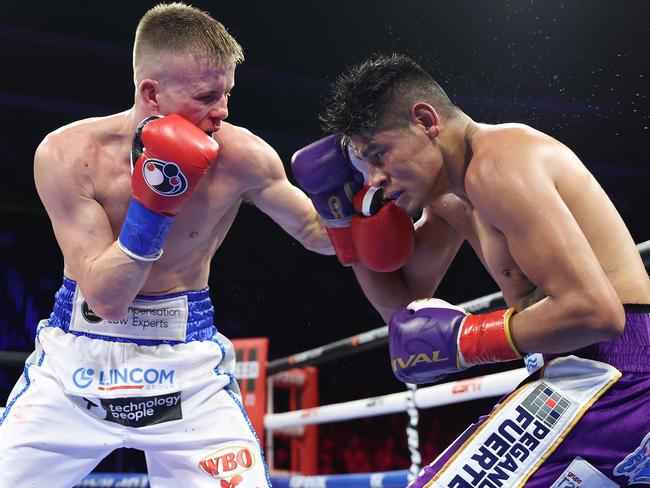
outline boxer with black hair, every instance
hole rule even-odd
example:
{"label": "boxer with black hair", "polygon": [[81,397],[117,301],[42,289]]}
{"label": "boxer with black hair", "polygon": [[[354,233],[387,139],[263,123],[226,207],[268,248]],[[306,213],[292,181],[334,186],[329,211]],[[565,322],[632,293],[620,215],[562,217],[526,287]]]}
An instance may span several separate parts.
{"label": "boxer with black hair", "polygon": [[[476,122],[451,101],[439,84],[413,60],[401,55],[375,56],[349,70],[338,78],[321,119],[326,131],[349,139],[354,154],[366,163],[370,182],[408,214],[422,213],[416,224],[413,255],[392,272],[376,272],[361,261],[351,264],[366,296],[389,325],[390,363],[396,377],[407,383],[428,383],[475,365],[515,360],[527,353],[545,353],[546,367],[467,431],[411,483],[413,487],[525,486],[536,488],[563,486],[562,478],[569,470],[584,481],[584,485],[610,487],[649,482],[636,458],[650,435],[650,281],[631,235],[612,202],[578,157],[564,144],[528,126],[517,124],[490,125]],[[464,240],[469,243],[504,294],[506,309],[475,315],[432,297]]]}

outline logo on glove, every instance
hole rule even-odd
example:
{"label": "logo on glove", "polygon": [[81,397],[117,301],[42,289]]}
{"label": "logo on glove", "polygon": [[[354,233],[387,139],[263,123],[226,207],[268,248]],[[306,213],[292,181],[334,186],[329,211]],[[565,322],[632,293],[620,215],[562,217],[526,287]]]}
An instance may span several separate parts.
{"label": "logo on glove", "polygon": [[342,202],[338,196],[331,196],[328,200],[328,207],[335,219],[340,219],[344,218],[345,214],[344,214]]}
{"label": "logo on glove", "polygon": [[428,364],[440,362],[445,362],[449,360],[449,357],[440,357],[441,352],[437,350],[433,350],[430,356],[425,352],[417,354],[410,354],[407,358],[397,357],[391,361],[392,369],[395,372],[401,369],[407,369],[422,363]]}
{"label": "logo on glove", "polygon": [[143,176],[145,181],[152,191],[163,196],[176,196],[182,194],[187,189],[188,185],[187,178],[182,172],[178,165],[172,162],[167,162],[151,158],[145,161],[142,167]]}

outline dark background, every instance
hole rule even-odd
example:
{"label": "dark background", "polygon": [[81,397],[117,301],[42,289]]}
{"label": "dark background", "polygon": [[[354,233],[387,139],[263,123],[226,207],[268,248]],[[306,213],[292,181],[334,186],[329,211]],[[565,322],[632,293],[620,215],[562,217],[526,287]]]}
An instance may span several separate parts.
{"label": "dark background", "polygon": [[[412,56],[443,85],[452,99],[477,122],[524,122],[550,134],[571,147],[603,185],[628,224],[636,243],[650,238],[647,218],[649,117],[648,88],[649,5],[648,1],[563,0],[471,0],[309,2],[193,1],[226,25],[244,48],[247,61],[238,69],[231,102],[229,122],[246,127],[267,140],[288,163],[292,152],[322,135],[316,122],[322,99],[339,72],[374,53],[400,52]],[[47,133],[76,119],[105,115],[130,108],[133,99],[131,45],[139,17],[156,2],[31,2],[5,4],[0,15],[0,90],[2,169],[0,184],[0,307],[0,349],[31,350],[36,320],[48,315],[61,278],[62,260],[33,184],[32,159],[36,146]],[[214,258],[211,285],[218,327],[230,337],[269,336],[271,360],[383,325],[360,291],[350,270],[339,266],[334,258],[309,253],[254,207],[243,206],[230,234]],[[321,403],[353,399],[402,389],[389,370],[384,349],[321,368]],[[496,287],[468,248],[462,249],[437,294],[454,303],[495,291]],[[20,370],[0,369],[3,398]]]}

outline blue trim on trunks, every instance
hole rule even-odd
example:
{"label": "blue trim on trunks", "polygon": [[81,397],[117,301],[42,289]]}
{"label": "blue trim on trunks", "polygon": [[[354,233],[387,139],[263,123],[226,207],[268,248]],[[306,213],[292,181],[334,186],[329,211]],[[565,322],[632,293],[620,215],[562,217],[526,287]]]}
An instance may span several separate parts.
{"label": "blue trim on trunks", "polygon": [[74,280],[64,277],[62,286],[56,293],[53,311],[48,320],[48,326],[62,328],[66,333],[114,342],[123,342],[144,345],[177,344],[181,342],[186,342],[210,340],[218,333],[213,323],[214,309],[209,294],[209,287],[198,291],[189,291],[157,296],[137,296],[137,300],[147,300],[152,301],[183,296],[187,296],[188,302],[188,321],[185,341],[159,340],[147,340],[116,337],[73,331],[69,330],[74,295],[77,285]]}

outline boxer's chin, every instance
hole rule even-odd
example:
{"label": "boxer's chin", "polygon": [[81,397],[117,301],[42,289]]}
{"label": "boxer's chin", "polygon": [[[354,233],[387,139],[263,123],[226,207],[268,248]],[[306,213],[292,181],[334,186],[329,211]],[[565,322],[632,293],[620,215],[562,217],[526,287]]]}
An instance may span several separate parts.
{"label": "boxer's chin", "polygon": [[395,201],[395,205],[401,208],[411,215],[418,211],[418,207],[417,202],[415,202],[410,198],[406,192],[402,191],[396,199]]}
{"label": "boxer's chin", "polygon": [[412,217],[419,216],[424,209],[424,205],[409,198],[404,192],[395,200],[395,205],[401,208],[408,214]]}

